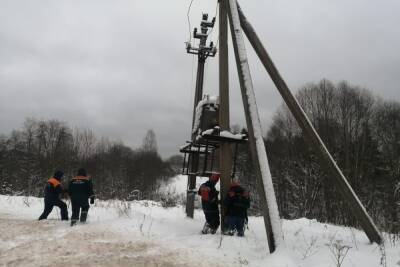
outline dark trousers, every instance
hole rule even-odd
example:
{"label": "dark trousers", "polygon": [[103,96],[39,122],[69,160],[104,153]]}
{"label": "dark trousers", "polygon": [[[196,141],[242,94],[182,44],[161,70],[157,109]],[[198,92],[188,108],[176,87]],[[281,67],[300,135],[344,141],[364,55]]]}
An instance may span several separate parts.
{"label": "dark trousers", "polygon": [[40,215],[39,220],[47,219],[48,215],[50,214],[53,209],[54,206],[56,206],[60,208],[61,212],[61,219],[64,220],[68,220],[68,213],[67,206],[64,202],[59,199],[55,200],[45,200],[45,204],[43,213]]}
{"label": "dark trousers", "polygon": [[236,216],[227,216],[226,219],[226,225],[228,229],[226,230],[231,231],[237,230],[238,236],[243,236],[244,234],[244,230],[245,218],[240,217]]}
{"label": "dark trousers", "polygon": [[89,206],[88,199],[74,199],[72,198],[71,200],[72,208],[71,225],[75,224],[80,218],[81,223],[82,222],[86,222]]}
{"label": "dark trousers", "polygon": [[220,223],[219,209],[216,210],[203,210],[204,212],[207,224],[209,225],[211,229],[216,229],[219,227]]}

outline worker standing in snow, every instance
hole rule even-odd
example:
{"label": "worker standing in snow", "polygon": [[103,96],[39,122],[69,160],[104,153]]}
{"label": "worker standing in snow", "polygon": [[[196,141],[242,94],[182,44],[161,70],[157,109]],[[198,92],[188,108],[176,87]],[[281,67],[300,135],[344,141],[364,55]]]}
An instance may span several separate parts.
{"label": "worker standing in snow", "polygon": [[249,192],[245,190],[241,185],[240,187],[239,181],[235,179],[231,184],[227,194],[224,200],[224,202],[226,213],[225,221],[227,228],[224,234],[233,235],[236,231],[238,236],[244,236],[244,231],[245,225],[247,218],[247,210],[250,206],[250,201]]}
{"label": "worker standing in snow", "polygon": [[48,216],[51,212],[54,206],[60,207],[61,213],[61,220],[68,220],[68,214],[67,205],[60,199],[60,195],[64,193],[65,191],[62,186],[61,182],[60,182],[64,174],[62,171],[56,171],[53,176],[48,180],[44,190],[44,212],[40,215],[39,220],[47,219]]}
{"label": "worker standing in snow", "polygon": [[80,218],[80,222],[86,222],[87,217],[89,208],[89,198],[90,200],[90,204],[94,204],[94,195],[93,186],[92,182],[88,176],[85,169],[79,169],[76,177],[75,177],[70,181],[68,190],[71,200],[72,207],[71,226],[75,225]]}
{"label": "worker standing in snow", "polygon": [[218,196],[219,192],[216,190],[215,186],[218,182],[220,177],[220,173],[213,173],[209,178],[209,180],[201,185],[199,189],[198,194],[201,196],[203,212],[204,212],[206,221],[202,231],[203,234],[212,233],[210,234],[215,234],[220,224],[219,210],[218,205]]}

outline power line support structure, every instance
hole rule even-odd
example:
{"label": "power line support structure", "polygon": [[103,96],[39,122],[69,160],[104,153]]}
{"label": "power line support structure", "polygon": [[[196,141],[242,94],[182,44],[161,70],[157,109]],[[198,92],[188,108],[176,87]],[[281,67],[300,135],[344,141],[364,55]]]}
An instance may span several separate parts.
{"label": "power line support structure", "polygon": [[[214,27],[215,22],[215,18],[212,19],[212,21],[208,21],[208,14],[203,14],[199,33],[196,27],[193,34],[194,38],[200,40],[199,47],[193,47],[191,43],[187,43],[186,51],[190,54],[194,54],[198,56],[198,63],[196,83],[196,87],[194,99],[194,104],[192,122],[192,128],[193,129],[195,121],[196,109],[197,105],[202,99],[203,95],[204,73],[204,69],[206,60],[209,56],[214,57],[216,53],[216,48],[214,47],[212,41],[207,47],[207,42],[209,31],[209,29]],[[198,170],[198,163],[199,159],[198,154],[192,154],[190,161],[190,171],[188,177],[187,195],[186,208],[186,215],[191,218],[195,217],[194,216],[194,203],[196,191],[196,178]],[[195,141],[196,136],[192,130],[191,139]]]}
{"label": "power line support structure", "polygon": [[[230,131],[229,96],[229,71],[228,48],[228,15],[227,10],[228,4],[227,0],[220,0],[219,5],[219,98],[220,102],[219,117],[219,121],[221,130]],[[221,179],[220,183],[221,199],[226,195],[230,184],[232,167],[232,155],[231,144],[227,142],[221,143],[219,156]],[[221,229],[224,230],[225,210],[224,205],[221,205]]]}
{"label": "power line support structure", "polygon": [[[229,130],[229,85],[227,27],[227,14],[228,16],[244,108],[251,154],[257,180],[258,193],[262,203],[262,210],[267,237],[268,246],[271,253],[280,248],[285,246],[278,208],[269,167],[253,85],[244,40],[243,31],[247,37],[291,112],[309,140],[314,149],[318,154],[322,165],[333,178],[334,182],[353,211],[371,242],[381,244],[383,240],[380,233],[326,147],[299,104],[280,75],[255,31],[240,8],[236,0],[220,0],[220,28],[219,35],[220,41],[219,74],[220,108],[219,112],[220,126],[223,130]],[[207,22],[207,16],[203,17],[201,35],[195,29],[195,38],[201,39],[199,48],[192,48],[189,43],[187,47],[188,53],[197,54],[199,59],[192,129],[197,105],[202,98],[203,90],[204,64],[207,57],[215,55],[216,51],[212,44],[206,48],[206,43],[208,27],[214,27],[215,18],[212,22]],[[220,149],[220,170],[222,174],[221,187],[221,199],[225,196],[229,184],[232,159],[229,144],[222,143]],[[196,177],[200,152],[193,155],[191,167],[189,174],[187,202],[186,207],[187,216],[193,218]],[[197,137],[192,133],[192,143]],[[224,213],[222,209],[222,218]]]}

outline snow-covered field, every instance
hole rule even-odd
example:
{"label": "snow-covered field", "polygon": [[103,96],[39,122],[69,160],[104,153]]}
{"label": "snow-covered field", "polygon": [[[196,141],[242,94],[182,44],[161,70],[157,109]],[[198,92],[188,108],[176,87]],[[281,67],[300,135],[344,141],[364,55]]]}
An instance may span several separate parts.
{"label": "snow-covered field", "polygon": [[[112,201],[98,201],[91,207],[87,224],[70,227],[68,222],[61,222],[59,212],[56,207],[47,221],[36,221],[43,208],[43,199],[0,195],[0,266],[7,266],[197,266],[263,266],[274,267],[299,266],[306,267],[339,266],[335,263],[339,249],[347,253],[341,266],[352,266],[373,267],[382,266],[382,250],[375,244],[370,244],[364,233],[358,230],[319,223],[313,220],[302,219],[282,222],[286,248],[272,255],[268,254],[264,226],[262,218],[250,217],[249,227],[244,238],[223,236],[219,232],[215,235],[200,235],[204,220],[201,210],[196,211],[194,219],[186,219],[183,206],[165,209],[155,202],[141,201],[128,202]],[[400,266],[400,244],[394,245],[387,241],[385,250],[386,266]],[[167,190],[181,195],[186,188],[184,177],[177,177]]]}

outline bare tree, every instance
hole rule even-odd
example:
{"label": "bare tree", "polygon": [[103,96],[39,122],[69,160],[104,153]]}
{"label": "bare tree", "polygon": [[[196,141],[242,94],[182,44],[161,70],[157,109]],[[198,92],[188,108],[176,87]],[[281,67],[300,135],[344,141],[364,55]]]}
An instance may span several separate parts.
{"label": "bare tree", "polygon": [[156,153],[158,152],[158,148],[157,143],[156,136],[153,130],[151,129],[147,131],[146,135],[143,140],[142,147],[143,151]]}
{"label": "bare tree", "polygon": [[[298,100],[338,164],[344,172],[353,188],[367,207],[368,211],[382,226],[391,231],[398,231],[394,223],[398,219],[398,213],[395,208],[394,188],[396,183],[400,182],[400,141],[400,109],[398,103],[380,103],[369,91],[345,82],[334,84],[328,80],[323,80],[318,83],[309,83],[300,90],[297,95]],[[356,220],[352,217],[352,213],[341,199],[329,176],[319,164],[297,124],[284,104],[278,110],[273,120],[266,143],[271,154],[269,158],[280,210],[284,217],[293,218],[305,216],[335,223],[358,226]]]}

